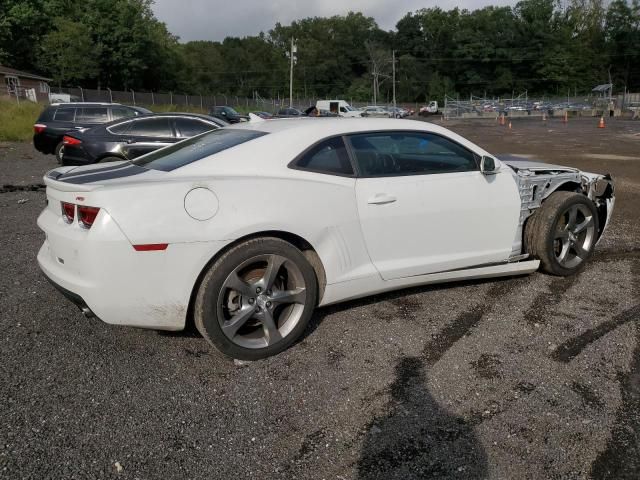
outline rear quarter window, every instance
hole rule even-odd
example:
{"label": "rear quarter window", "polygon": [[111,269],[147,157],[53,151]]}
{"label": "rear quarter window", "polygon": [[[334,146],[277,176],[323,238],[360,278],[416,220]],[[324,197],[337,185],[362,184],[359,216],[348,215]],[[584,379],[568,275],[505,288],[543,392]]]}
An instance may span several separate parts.
{"label": "rear quarter window", "polygon": [[266,132],[251,130],[229,129],[224,128],[205,133],[140,157],[131,163],[145,168],[164,171],[171,171],[233,147],[266,135]]}
{"label": "rear quarter window", "polygon": [[58,108],[55,113],[53,118],[55,121],[66,122],[73,122],[75,117],[76,112],[76,108]]}
{"label": "rear quarter window", "polygon": [[53,120],[54,114],[56,110],[54,107],[48,107],[43,110],[38,118],[37,122],[42,122],[49,121]]}

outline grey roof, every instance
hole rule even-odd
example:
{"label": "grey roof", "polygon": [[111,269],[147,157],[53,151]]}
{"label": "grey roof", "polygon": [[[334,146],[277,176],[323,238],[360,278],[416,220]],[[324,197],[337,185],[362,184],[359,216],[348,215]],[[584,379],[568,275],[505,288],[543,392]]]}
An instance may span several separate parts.
{"label": "grey roof", "polygon": [[52,79],[27,72],[21,71],[8,67],[0,65],[0,75],[12,75],[18,77],[28,78],[48,82],[52,81]]}

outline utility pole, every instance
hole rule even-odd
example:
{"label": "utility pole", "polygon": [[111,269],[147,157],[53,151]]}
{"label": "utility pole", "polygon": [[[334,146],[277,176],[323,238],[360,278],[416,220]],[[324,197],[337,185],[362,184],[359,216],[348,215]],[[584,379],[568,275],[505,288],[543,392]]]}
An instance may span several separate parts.
{"label": "utility pole", "polygon": [[295,40],[292,36],[291,40],[290,59],[290,100],[289,104],[290,108],[293,108],[293,75],[294,61],[294,57],[297,52],[297,46],[294,44]]}
{"label": "utility pole", "polygon": [[393,88],[392,87],[393,94],[393,106],[395,109],[396,105],[396,91],[395,62],[395,50],[392,50],[392,78]]}

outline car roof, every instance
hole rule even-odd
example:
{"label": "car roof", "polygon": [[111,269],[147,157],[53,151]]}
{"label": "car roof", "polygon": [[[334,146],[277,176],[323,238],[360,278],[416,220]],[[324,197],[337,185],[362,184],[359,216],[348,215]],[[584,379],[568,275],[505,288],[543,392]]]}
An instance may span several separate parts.
{"label": "car roof", "polygon": [[239,129],[248,129],[271,133],[277,133],[295,130],[299,134],[306,132],[312,137],[321,136],[326,136],[373,131],[396,130],[414,130],[438,132],[448,131],[442,127],[426,122],[414,120],[402,120],[382,118],[352,118],[330,117],[306,117],[302,118],[277,119],[266,121],[247,122],[236,124],[226,128]]}
{"label": "car roof", "polygon": [[136,107],[130,107],[119,103],[99,102],[56,102],[49,105],[52,106],[123,106],[131,108],[138,108]]}
{"label": "car roof", "polygon": [[196,117],[211,121],[219,121],[219,119],[210,116],[205,114],[194,113],[184,112],[162,112],[158,113],[153,113],[142,115],[135,117],[130,118],[132,119],[136,119],[152,117],[174,116],[181,117],[181,116],[188,117]]}
{"label": "car roof", "polygon": [[206,115],[178,112],[165,112],[161,113],[157,113],[145,114],[132,117],[125,117],[114,120],[113,121],[101,124],[91,129],[91,130],[96,131],[114,126],[144,119],[162,117],[196,117],[217,125],[221,128],[228,125],[227,123],[220,119]]}

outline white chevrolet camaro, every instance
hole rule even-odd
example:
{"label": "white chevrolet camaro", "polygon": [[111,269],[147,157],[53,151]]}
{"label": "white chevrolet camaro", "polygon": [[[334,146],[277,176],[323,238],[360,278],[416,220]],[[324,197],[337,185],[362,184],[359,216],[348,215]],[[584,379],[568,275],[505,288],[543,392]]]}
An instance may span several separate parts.
{"label": "white chevrolet camaro", "polygon": [[256,359],[279,353],[303,334],[315,307],[404,287],[450,281],[525,274],[539,269],[555,275],[572,275],[589,259],[610,218],[615,198],[611,177],[517,158],[499,159],[451,131],[429,123],[383,119],[294,119],[250,122],[206,133],[128,162],[57,168],[45,174],[48,203],[37,222],[47,236],[37,258],[45,275],[88,316],[96,316],[107,323],[177,331],[193,320],[203,336],[225,354],[239,359]]}

